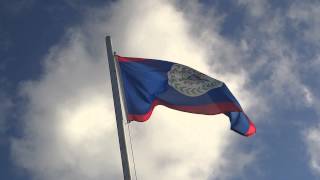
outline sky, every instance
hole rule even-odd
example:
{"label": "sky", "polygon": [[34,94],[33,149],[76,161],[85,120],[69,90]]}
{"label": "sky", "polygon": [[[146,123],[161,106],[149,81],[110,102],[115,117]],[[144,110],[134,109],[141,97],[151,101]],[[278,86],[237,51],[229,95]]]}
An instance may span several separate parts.
{"label": "sky", "polygon": [[[38,0],[0,1],[0,180],[25,180],[122,179],[121,161],[120,157],[104,38],[107,34],[112,36],[113,49],[120,55],[168,60],[192,67],[226,83],[257,127],[257,133],[248,139],[230,130],[230,123],[225,115],[206,116],[175,111],[164,107],[157,107],[148,122],[125,124],[127,140],[129,129],[138,179],[153,179],[157,180],[174,179],[240,180],[257,179],[320,179],[320,90],[320,33],[320,2],[315,0],[300,1],[296,0],[205,0],[193,1],[171,0],[129,0],[125,1],[77,0],[43,1]],[[129,148],[129,157],[132,164],[132,156]]]}

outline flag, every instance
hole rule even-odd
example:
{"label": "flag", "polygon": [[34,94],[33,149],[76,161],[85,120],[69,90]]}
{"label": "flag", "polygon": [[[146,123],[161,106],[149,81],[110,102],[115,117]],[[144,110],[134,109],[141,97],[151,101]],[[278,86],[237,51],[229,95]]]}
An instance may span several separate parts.
{"label": "flag", "polygon": [[208,76],[189,67],[176,63],[160,60],[127,57],[123,57],[116,55],[115,57],[118,62],[121,75],[128,116],[128,121],[136,121],[143,122],[149,119],[155,106],[159,105],[163,105],[169,108],[186,112],[201,114],[212,115],[223,113],[230,118],[231,125],[231,129],[240,134],[246,136],[250,136],[255,134],[256,130],[255,126],[244,112],[236,99],[224,83],[218,80]]}

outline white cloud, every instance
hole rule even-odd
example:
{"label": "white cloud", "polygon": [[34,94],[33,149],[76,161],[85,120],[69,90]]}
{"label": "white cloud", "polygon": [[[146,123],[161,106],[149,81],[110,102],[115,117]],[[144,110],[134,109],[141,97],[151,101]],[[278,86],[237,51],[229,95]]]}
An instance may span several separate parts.
{"label": "white cloud", "polygon": [[[258,78],[254,86],[255,90],[253,90],[259,98],[259,102],[264,101],[264,104],[276,103],[279,101],[287,105],[282,107],[303,107],[313,105],[313,93],[308,83],[304,81],[303,76],[305,76],[304,68],[305,68],[300,52],[292,45],[291,39],[287,39],[289,29],[286,23],[289,23],[289,19],[295,19],[294,13],[298,13],[293,9],[301,7],[298,5],[291,4],[289,14],[284,13],[287,11],[272,10],[271,3],[264,1],[238,0],[238,3],[246,6],[249,13],[245,21],[244,31],[242,33],[241,39],[238,46],[242,47],[240,54],[241,63],[245,64],[248,78],[244,79]],[[237,66],[240,63],[233,63],[233,66]],[[311,20],[308,24],[312,25],[313,20]],[[305,20],[310,21],[311,16]],[[307,60],[312,64],[313,60]],[[267,109],[271,107],[263,107],[263,109]],[[297,33],[302,30],[297,29]],[[316,17],[315,12],[312,16]]]}
{"label": "white cloud", "polygon": [[[191,34],[192,22],[187,21],[183,11],[177,10],[170,1],[122,1],[113,4],[112,8],[108,7],[89,11],[84,24],[78,27],[69,29],[64,39],[52,49],[45,59],[44,73],[40,79],[25,83],[22,90],[24,95],[30,102],[24,117],[25,125],[23,138],[14,140],[12,148],[15,160],[18,165],[28,170],[34,179],[56,180],[89,179],[121,179],[122,174],[118,147],[106,60],[104,37],[106,32],[112,35],[114,48],[121,55],[164,59],[171,60],[188,65],[202,71],[219,77],[223,80],[230,80],[229,86],[240,96],[246,92],[240,92],[245,81],[246,74],[241,70],[231,77],[228,71],[215,73],[211,72],[215,67],[208,67],[208,59],[212,59],[211,64],[223,58],[227,61],[236,56],[236,47],[219,36],[217,32],[211,30],[206,26],[196,27],[202,33],[200,36]],[[228,162],[228,157],[221,157],[222,153],[227,147],[231,149],[235,133],[230,132],[228,119],[224,115],[213,116],[195,115],[175,111],[161,107],[157,107],[149,123],[131,123],[138,174],[139,179],[204,179],[211,178],[211,172],[220,167],[222,162]],[[248,155],[248,160],[241,161],[238,167],[239,174],[244,164],[252,161],[252,157]],[[241,96],[244,105],[250,104],[249,96]],[[213,47],[225,47],[223,51],[211,51]],[[199,39],[208,39],[208,41],[200,43]],[[195,12],[190,11],[196,16],[201,16]]]}
{"label": "white cloud", "polygon": [[263,0],[256,1],[254,0],[238,0],[238,3],[242,5],[245,5],[248,9],[251,16],[256,17],[262,16],[264,15],[266,11],[269,6],[267,5],[269,5],[267,1]]}
{"label": "white cloud", "polygon": [[307,133],[305,133],[305,137],[309,155],[310,157],[310,161],[309,163],[311,168],[315,174],[320,175],[320,154],[319,156],[320,148],[320,138],[319,140],[320,132],[320,127],[318,126],[319,127],[312,128],[307,131]]}
{"label": "white cloud", "polygon": [[[235,153],[231,151],[225,150],[227,151],[223,154],[226,156],[231,157],[233,158],[224,159],[226,160],[222,162],[219,167],[215,169],[212,173],[212,179],[217,179],[221,180],[228,179],[234,179],[234,174],[237,174],[238,179],[250,179],[250,175],[246,174],[240,172],[247,167],[250,167],[250,171],[252,172],[256,171],[258,167],[254,166],[249,166],[253,164],[258,164],[254,161],[257,161],[258,151],[249,153],[244,153],[240,151],[237,151],[240,153]],[[232,168],[233,173],[225,173],[226,171],[230,171],[230,168]],[[237,167],[233,169],[232,167]]]}
{"label": "white cloud", "polygon": [[[312,46],[311,50],[317,52],[320,46],[320,37],[319,33],[320,29],[320,22],[319,18],[315,18],[320,16],[320,3],[315,1],[306,1],[302,3],[297,1],[291,5],[287,15],[289,19],[293,22],[294,27],[299,33],[300,37],[309,45],[311,44]],[[317,115],[317,126],[313,126],[305,130],[304,136],[304,140],[307,146],[307,150],[309,154],[309,163],[310,167],[314,173],[318,176],[320,175],[320,158],[319,154],[320,148],[319,134],[320,136],[319,119],[319,99],[317,95],[319,93],[316,91],[312,91],[312,89],[304,86],[303,90],[304,96],[306,100],[307,105],[314,110]],[[316,54],[315,56],[302,63],[301,66],[305,68],[306,74],[310,73],[312,76],[307,77],[311,79],[311,83],[313,78],[318,75],[319,60],[319,56]],[[314,90],[316,90],[319,85],[318,81],[313,81],[316,82],[312,84]]]}
{"label": "white cloud", "polygon": [[288,15],[289,18],[294,21],[296,28],[299,29],[304,30],[301,33],[307,41],[311,42],[318,46],[318,49],[320,46],[320,37],[319,33],[320,27],[320,22],[319,18],[315,18],[320,16],[320,3],[316,1],[317,2],[311,1],[307,1],[302,3],[298,1],[297,3],[292,4],[292,5],[289,10]]}

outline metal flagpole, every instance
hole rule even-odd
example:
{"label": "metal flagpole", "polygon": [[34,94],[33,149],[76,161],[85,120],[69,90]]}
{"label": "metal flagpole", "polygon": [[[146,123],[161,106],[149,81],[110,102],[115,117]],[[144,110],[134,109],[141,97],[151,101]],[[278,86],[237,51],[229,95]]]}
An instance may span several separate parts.
{"label": "metal flagpole", "polygon": [[106,46],[107,50],[108,60],[110,75],[111,82],[113,95],[114,104],[116,119],[117,128],[119,141],[120,149],[122,164],[124,180],[131,180],[131,178],[129,164],[125,138],[123,123],[123,119],[121,105],[120,94],[118,82],[117,77],[117,66],[115,62],[112,47],[111,41],[111,37],[110,36],[106,36]]}

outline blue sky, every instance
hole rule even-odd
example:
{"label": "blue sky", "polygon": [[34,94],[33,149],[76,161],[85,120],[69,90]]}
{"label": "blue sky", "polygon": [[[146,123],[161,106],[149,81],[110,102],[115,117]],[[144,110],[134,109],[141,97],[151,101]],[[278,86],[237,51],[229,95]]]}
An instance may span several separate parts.
{"label": "blue sky", "polygon": [[[121,169],[114,124],[109,80],[105,59],[104,35],[109,32],[113,38],[114,49],[122,55],[170,59],[196,68],[222,80],[231,88],[248,114],[257,126],[257,134],[250,138],[241,137],[229,130],[227,120],[219,116],[213,123],[206,120],[204,124],[188,121],[196,117],[160,108],[155,113],[153,118],[146,125],[136,124],[131,125],[139,179],[320,179],[320,141],[319,106],[320,34],[320,21],[316,17],[320,16],[320,3],[316,1],[239,0],[186,2],[182,1],[115,1],[111,2],[96,0],[88,2],[67,0],[51,2],[26,0],[22,1],[4,1],[0,3],[0,138],[0,179],[24,180],[35,179],[121,179]],[[180,140],[188,137],[185,143]]]}

